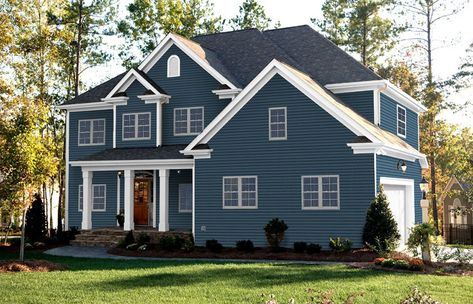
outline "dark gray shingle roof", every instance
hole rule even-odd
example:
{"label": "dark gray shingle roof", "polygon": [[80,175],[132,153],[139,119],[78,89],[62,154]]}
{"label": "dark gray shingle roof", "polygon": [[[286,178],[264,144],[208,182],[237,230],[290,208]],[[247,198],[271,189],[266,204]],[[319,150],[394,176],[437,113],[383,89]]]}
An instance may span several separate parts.
{"label": "dark gray shingle roof", "polygon": [[122,160],[144,160],[167,159],[182,159],[191,158],[180,153],[179,151],[183,150],[187,145],[167,145],[163,146],[157,147],[133,148],[124,148],[106,149],[100,152],[93,154],[82,159],[79,160],[83,161],[89,161]]}

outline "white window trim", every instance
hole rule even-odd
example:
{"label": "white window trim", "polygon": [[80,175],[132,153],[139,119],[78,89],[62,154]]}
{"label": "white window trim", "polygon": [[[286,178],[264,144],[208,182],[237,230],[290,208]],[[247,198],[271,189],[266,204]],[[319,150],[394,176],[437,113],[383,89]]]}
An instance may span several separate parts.
{"label": "white window trim", "polygon": [[[396,111],[396,131],[397,135],[403,138],[406,138],[407,132],[407,111],[405,107],[398,105],[397,104]],[[399,120],[400,122],[399,115],[399,108],[403,109],[405,113],[405,119],[404,123],[405,127],[405,134],[400,134],[399,131]]]}
{"label": "white window trim", "polygon": [[[270,141],[287,140],[287,107],[274,107],[268,109],[268,127],[269,139]],[[284,120],[285,136],[283,137],[272,137],[271,132],[271,111],[274,110],[282,110],[280,109],[284,110]]]}
{"label": "white window trim", "polygon": [[[181,183],[183,184],[178,184],[178,194],[179,192],[178,199],[178,212],[181,213],[192,213],[192,207],[193,195],[192,183]],[[181,189],[180,189],[182,185],[191,185],[191,193],[192,197],[191,198],[191,208],[189,209],[181,209]]]}
{"label": "white window trim", "polygon": [[[222,179],[222,203],[223,209],[258,209],[258,177],[256,176],[224,176]],[[242,206],[242,182],[240,181],[244,178],[254,178],[255,180],[255,206]],[[232,178],[237,178],[238,180],[238,206],[225,206],[225,179],[229,179]]]}
{"label": "white window trim", "polygon": [[[205,127],[205,118],[204,107],[182,107],[180,108],[174,108],[173,113],[173,132],[174,136],[188,136],[197,135],[201,133]],[[202,131],[198,132],[190,132],[191,128],[191,109],[202,109]],[[176,111],[179,110],[183,110],[186,109],[187,111],[187,132],[185,133],[176,133]]]}
{"label": "white window trim", "polygon": [[[132,141],[143,140],[147,140],[151,139],[151,127],[152,121],[151,112],[137,112],[135,113],[123,113],[122,116],[122,141]],[[124,119],[125,115],[134,115],[135,117],[135,137],[131,138],[125,138],[124,135]],[[137,137],[138,135],[138,115],[142,115],[143,114],[147,114],[149,117],[149,123],[148,127],[149,131],[149,136],[147,137]]]}
{"label": "white window trim", "polygon": [[[92,184],[92,190],[91,188],[92,194],[92,211],[95,212],[105,212],[106,210],[107,185],[105,184]],[[93,201],[94,199],[94,187],[98,187],[99,186],[104,186],[104,208],[102,209],[96,209],[95,210]],[[78,187],[78,211],[82,213],[82,209],[80,207],[80,196],[81,188],[83,188],[83,186],[81,183]]]}
{"label": "white window trim", "polygon": [[[168,59],[167,64],[167,77],[169,78],[180,77],[180,69],[181,63],[180,65],[180,60],[179,56],[175,55],[171,55]],[[175,75],[170,75],[170,64],[172,59],[175,59],[173,58],[177,59],[177,74]]]}
{"label": "white window trim", "polygon": [[[101,119],[84,119],[78,120],[78,139],[77,137],[78,142],[78,146],[96,146],[105,145],[106,137],[106,120],[103,118],[99,118]],[[95,121],[103,121],[104,123],[104,133],[103,142],[101,143],[93,143],[93,122]],[[90,143],[88,144],[81,144],[80,141],[80,123],[83,122],[90,122],[91,126],[90,127]]]}
{"label": "white window trim", "polygon": [[[340,197],[340,179],[339,175],[303,175],[305,176],[301,176],[301,206],[302,210],[340,210],[340,204],[341,206]],[[328,177],[336,177],[337,179],[337,197],[338,205],[335,207],[329,206],[331,207],[325,206],[324,208],[323,203],[322,178],[326,178]],[[304,204],[304,178],[318,178],[318,200],[319,206],[317,207],[305,207]]]}

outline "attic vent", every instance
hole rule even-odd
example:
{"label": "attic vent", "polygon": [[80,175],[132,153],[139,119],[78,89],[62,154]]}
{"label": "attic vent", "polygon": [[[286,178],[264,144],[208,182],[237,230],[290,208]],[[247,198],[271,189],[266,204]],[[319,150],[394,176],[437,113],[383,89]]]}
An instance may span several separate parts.
{"label": "attic vent", "polygon": [[177,55],[173,55],[169,57],[167,64],[167,77],[179,77],[180,75],[180,60],[178,56]]}

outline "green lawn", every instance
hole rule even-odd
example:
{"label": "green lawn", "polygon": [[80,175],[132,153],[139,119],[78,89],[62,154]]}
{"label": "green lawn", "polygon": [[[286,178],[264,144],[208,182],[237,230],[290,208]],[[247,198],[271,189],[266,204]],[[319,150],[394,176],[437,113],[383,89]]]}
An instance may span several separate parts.
{"label": "green lawn", "polygon": [[[276,295],[280,303],[287,303],[288,298],[295,297],[298,303],[305,303],[306,297],[305,290],[309,288],[322,291],[333,290],[337,298],[343,298],[351,293],[365,291],[366,295],[355,303],[399,303],[400,299],[406,295],[412,286],[418,286],[421,290],[429,292],[433,297],[446,303],[473,303],[473,278],[449,277],[395,273],[354,269],[341,265],[320,266],[306,265],[274,264],[212,263],[139,261],[123,261],[53,257],[45,255],[28,253],[30,258],[43,258],[63,264],[67,267],[68,271],[45,273],[18,273],[0,274],[1,303],[196,303],[260,303],[260,294],[271,293]],[[0,252],[0,260],[13,257]]]}

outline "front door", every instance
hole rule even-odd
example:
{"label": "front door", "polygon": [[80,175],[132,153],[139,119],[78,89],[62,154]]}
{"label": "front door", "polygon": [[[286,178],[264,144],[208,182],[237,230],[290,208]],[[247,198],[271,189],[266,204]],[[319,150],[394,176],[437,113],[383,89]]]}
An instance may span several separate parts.
{"label": "front door", "polygon": [[151,200],[151,179],[140,179],[136,178],[134,185],[134,221],[135,225],[149,225],[149,207]]}
{"label": "front door", "polygon": [[384,185],[385,193],[389,203],[390,208],[393,214],[393,216],[396,221],[398,225],[398,229],[401,236],[400,243],[401,246],[405,244],[407,240],[406,217],[407,208],[406,207],[406,187],[401,185]]}

